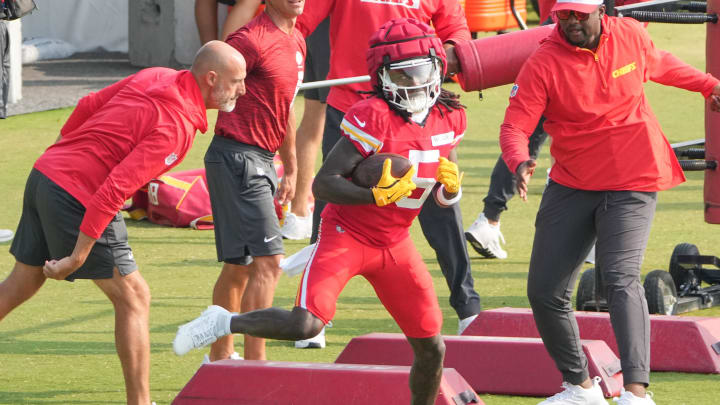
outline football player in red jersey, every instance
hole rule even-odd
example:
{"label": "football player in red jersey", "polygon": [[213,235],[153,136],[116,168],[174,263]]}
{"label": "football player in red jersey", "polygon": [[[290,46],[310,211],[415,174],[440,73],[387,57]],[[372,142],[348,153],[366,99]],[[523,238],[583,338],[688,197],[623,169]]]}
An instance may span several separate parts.
{"label": "football player in red jersey", "polygon": [[[368,69],[373,82],[374,96],[352,105],[341,124],[343,136],[328,156],[315,179],[313,190],[316,196],[330,202],[323,213],[320,235],[314,252],[304,271],[293,311],[274,308],[254,311],[234,316],[223,308],[211,306],[197,319],[180,327],[173,345],[179,355],[231,333],[242,333],[274,339],[297,340],[314,336],[334,317],[338,295],[353,276],[362,275],[371,283],[380,299],[408,338],[415,355],[410,375],[412,404],[434,404],[442,374],[444,346],[441,336],[442,316],[430,275],[421,256],[411,241],[408,228],[431,193],[441,206],[450,206],[461,198],[460,180],[454,150],[466,130],[466,115],[455,95],[440,88],[446,68],[446,58],[442,43],[429,26],[416,20],[403,18],[388,21],[371,37],[367,57]],[[402,178],[392,178],[390,160],[385,161],[382,178],[374,188],[360,187],[348,180],[356,166],[370,155],[383,152],[402,154],[414,164]]]}
{"label": "football player in red jersey", "polygon": [[[446,70],[450,73],[459,72],[460,66],[454,51],[454,44],[471,39],[464,13],[458,0],[307,0],[307,5],[302,15],[298,17],[297,27],[306,37],[326,17],[330,16],[330,65],[327,79],[365,75],[363,60],[367,39],[387,21],[398,18],[411,18],[433,26],[446,51],[447,63]],[[435,252],[438,264],[450,291],[449,302],[458,317],[458,335],[473,321],[481,310],[481,298],[475,289],[463,226],[462,214],[459,206],[453,205],[447,209],[439,207],[433,199],[427,199],[418,217],[424,237]],[[365,82],[331,87],[327,99],[325,125],[322,137],[314,140],[301,140],[300,144],[321,144],[323,161],[342,135],[340,124],[351,106],[364,98],[361,92],[373,90],[371,85]],[[316,198],[313,213],[313,230],[311,242],[316,242],[320,218],[325,202]],[[315,159],[315,155],[308,153],[308,147],[298,149],[298,160]],[[299,178],[308,172],[298,172]]]}

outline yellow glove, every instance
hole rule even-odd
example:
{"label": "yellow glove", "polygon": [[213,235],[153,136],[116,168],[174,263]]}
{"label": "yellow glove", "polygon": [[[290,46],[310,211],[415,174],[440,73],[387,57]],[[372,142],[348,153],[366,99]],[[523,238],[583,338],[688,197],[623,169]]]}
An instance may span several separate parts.
{"label": "yellow glove", "polygon": [[456,194],[460,189],[460,187],[464,173],[459,173],[457,164],[443,157],[439,157],[439,165],[436,172],[436,180],[444,185],[445,190],[449,193]]}
{"label": "yellow glove", "polygon": [[391,171],[392,160],[386,159],[383,164],[383,169],[381,178],[376,186],[371,189],[377,206],[381,207],[392,203],[409,196],[416,187],[411,179],[414,173],[414,166],[410,167],[407,173],[398,179],[392,176]]}

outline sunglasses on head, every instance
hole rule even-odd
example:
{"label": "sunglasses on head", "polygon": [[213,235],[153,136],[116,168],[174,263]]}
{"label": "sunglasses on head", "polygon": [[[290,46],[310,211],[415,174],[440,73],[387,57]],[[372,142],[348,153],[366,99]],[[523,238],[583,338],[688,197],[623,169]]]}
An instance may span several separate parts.
{"label": "sunglasses on head", "polygon": [[558,20],[568,20],[573,13],[578,21],[584,21],[588,19],[591,13],[586,13],[573,10],[556,10],[555,14]]}

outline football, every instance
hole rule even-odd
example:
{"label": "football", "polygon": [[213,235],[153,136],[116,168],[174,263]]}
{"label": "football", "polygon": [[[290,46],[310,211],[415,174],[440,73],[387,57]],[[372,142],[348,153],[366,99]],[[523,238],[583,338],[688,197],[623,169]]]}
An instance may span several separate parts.
{"label": "football", "polygon": [[402,155],[391,153],[376,153],[366,158],[356,166],[352,174],[352,182],[357,185],[362,187],[369,188],[375,187],[381,178],[384,161],[389,158],[392,162],[391,173],[394,177],[399,178],[406,174],[412,165],[410,161]]}

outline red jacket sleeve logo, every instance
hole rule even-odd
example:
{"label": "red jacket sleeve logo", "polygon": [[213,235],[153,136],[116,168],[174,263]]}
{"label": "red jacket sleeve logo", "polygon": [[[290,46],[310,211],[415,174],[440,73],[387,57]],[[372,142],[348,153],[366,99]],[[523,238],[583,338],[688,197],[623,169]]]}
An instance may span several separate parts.
{"label": "red jacket sleeve logo", "polygon": [[172,165],[178,158],[177,154],[173,152],[165,158],[165,164],[168,166]]}

